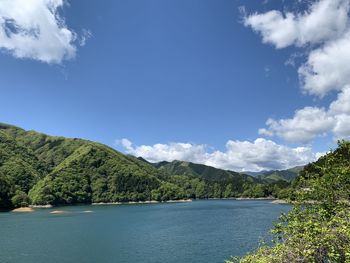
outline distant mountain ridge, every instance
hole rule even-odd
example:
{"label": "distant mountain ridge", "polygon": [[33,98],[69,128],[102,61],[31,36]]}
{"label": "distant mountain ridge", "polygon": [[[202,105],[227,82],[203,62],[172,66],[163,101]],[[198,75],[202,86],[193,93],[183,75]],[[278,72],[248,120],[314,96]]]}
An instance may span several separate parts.
{"label": "distant mountain ridge", "polygon": [[256,182],[260,181],[264,181],[275,182],[281,180],[289,182],[296,178],[301,170],[305,167],[303,166],[298,166],[294,167],[284,170],[274,170],[255,172],[237,172],[229,170],[226,170],[205,165],[184,161],[175,160],[171,162],[166,161],[162,161],[157,163],[151,163],[141,157],[137,158],[151,164],[155,167],[162,171],[165,171],[171,174],[196,176],[210,180],[213,179],[226,179],[231,176],[236,176],[241,175],[244,177]]}
{"label": "distant mountain ridge", "polygon": [[164,161],[157,163],[151,164],[155,167],[161,171],[164,171],[170,174],[179,175],[185,175],[199,177],[208,180],[226,180],[230,178],[236,178],[249,180],[253,182],[257,182],[256,178],[252,177],[252,176],[228,170],[221,169],[210,166],[184,161],[175,160],[171,162]]}
{"label": "distant mountain ridge", "polygon": [[303,170],[304,168],[304,166],[298,166],[284,170],[278,170],[266,171],[256,176],[259,178],[266,181],[271,182],[275,181],[282,180],[289,182],[290,182],[296,178],[299,174],[299,172]]}

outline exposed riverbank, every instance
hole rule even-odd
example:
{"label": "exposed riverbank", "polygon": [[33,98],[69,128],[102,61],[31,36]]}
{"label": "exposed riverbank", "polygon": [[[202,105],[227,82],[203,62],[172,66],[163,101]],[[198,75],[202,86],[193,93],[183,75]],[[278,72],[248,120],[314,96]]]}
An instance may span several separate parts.
{"label": "exposed riverbank", "polygon": [[17,208],[12,210],[11,212],[16,212],[23,213],[34,212],[34,209],[30,207],[20,207],[22,208]]}

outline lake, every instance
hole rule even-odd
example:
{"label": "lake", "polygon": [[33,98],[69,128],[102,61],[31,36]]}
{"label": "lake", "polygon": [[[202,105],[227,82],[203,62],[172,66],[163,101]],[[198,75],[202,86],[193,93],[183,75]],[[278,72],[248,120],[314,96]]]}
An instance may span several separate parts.
{"label": "lake", "polygon": [[[32,213],[0,213],[0,263],[129,263],[133,262],[152,263],[222,263],[232,255],[243,255],[257,247],[262,238],[268,238],[270,229],[281,212],[286,212],[290,209],[289,205],[271,204],[269,201],[207,200],[184,203],[178,203],[90,206],[74,206],[49,209],[38,209]],[[66,214],[50,214],[51,210],[66,210]],[[93,211],[88,213],[83,211]]]}

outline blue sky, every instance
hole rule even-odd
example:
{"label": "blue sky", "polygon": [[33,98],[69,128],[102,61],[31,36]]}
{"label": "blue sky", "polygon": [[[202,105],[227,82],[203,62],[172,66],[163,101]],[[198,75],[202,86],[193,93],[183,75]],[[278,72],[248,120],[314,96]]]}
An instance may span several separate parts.
{"label": "blue sky", "polygon": [[[335,139],[347,137],[347,113],[332,114],[329,103],[340,101],[339,94],[343,94],[348,80],[343,80],[322,86],[312,85],[312,75],[329,74],[310,60],[310,55],[345,36],[348,29],[348,1],[335,0],[333,5],[326,0],[288,5],[281,1],[187,0],[138,0],[122,1],[116,0],[94,1],[30,0],[37,4],[28,8],[25,19],[12,12],[9,0],[0,3],[0,17],[10,17],[9,33],[0,35],[0,66],[1,70],[0,87],[2,107],[0,121],[54,135],[83,138],[105,143],[124,152],[142,156],[152,161],[179,159],[199,162],[227,169],[242,170],[280,169],[314,160],[319,152],[323,152],[334,146]],[[322,4],[336,13],[345,9],[343,20],[329,14],[323,28],[332,28],[328,34],[322,36],[311,26],[322,14]],[[13,37],[20,34],[26,41],[31,28],[39,29],[39,37],[32,37],[27,47]],[[299,73],[303,65],[314,66],[312,73]],[[64,22],[55,19],[51,10],[56,11]],[[303,23],[309,25],[310,31],[303,32]],[[22,5],[24,0],[15,0],[12,5]],[[57,25],[46,28],[52,18]],[[308,22],[306,13],[315,17]],[[295,15],[288,20],[287,12]],[[325,122],[318,123],[319,118],[325,118]],[[340,127],[341,132],[334,130],[334,126]],[[320,110],[311,112],[306,107]],[[269,117],[274,120],[265,125]],[[287,35],[277,35],[287,30]]]}

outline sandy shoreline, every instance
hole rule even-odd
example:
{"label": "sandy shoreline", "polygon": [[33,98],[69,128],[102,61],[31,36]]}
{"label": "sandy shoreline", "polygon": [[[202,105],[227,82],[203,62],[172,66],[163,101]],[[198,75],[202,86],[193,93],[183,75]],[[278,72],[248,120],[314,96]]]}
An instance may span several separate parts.
{"label": "sandy shoreline", "polygon": [[17,208],[12,210],[11,212],[21,212],[19,213],[28,212],[33,212],[34,210],[33,208],[29,207],[20,207],[22,208]]}

